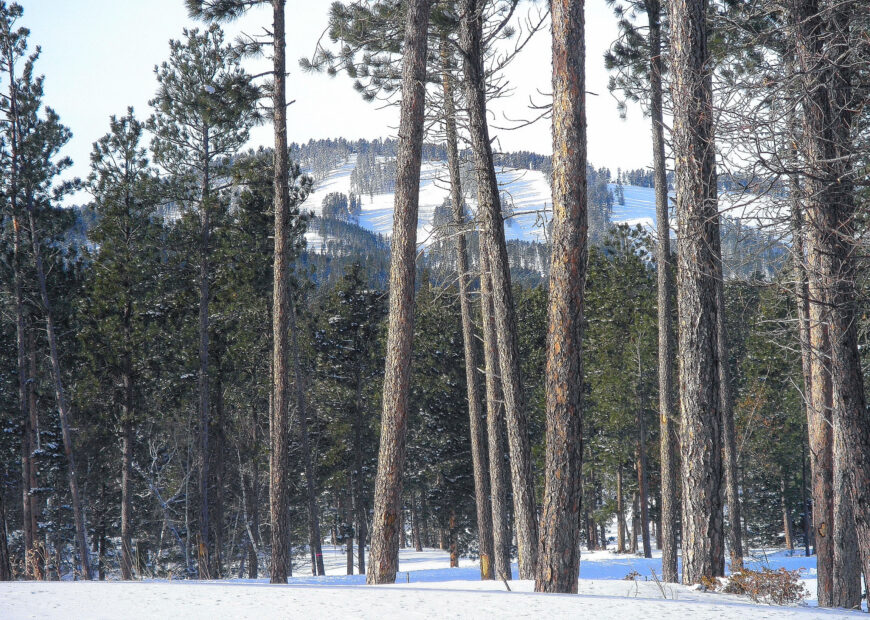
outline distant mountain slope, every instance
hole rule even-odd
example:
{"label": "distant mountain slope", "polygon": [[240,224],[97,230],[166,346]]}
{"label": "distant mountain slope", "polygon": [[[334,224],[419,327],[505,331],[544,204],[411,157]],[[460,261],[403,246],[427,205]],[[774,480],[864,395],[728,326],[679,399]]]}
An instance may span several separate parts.
{"label": "distant mountain slope", "polygon": [[[551,216],[552,196],[544,171],[499,167],[497,174],[501,190],[513,205],[514,215],[506,221],[505,233],[508,240],[543,241],[543,227]],[[432,223],[435,211],[449,196],[449,181],[445,161],[423,161],[421,170],[418,243],[425,246],[432,242]],[[655,224],[655,206],[654,189],[645,187],[624,186],[625,205],[613,205],[613,222],[639,223],[652,229]],[[367,230],[388,236],[392,233],[394,194],[392,192],[361,196],[362,207],[358,224]],[[351,175],[355,167],[357,155],[352,155],[318,182],[303,207],[320,216],[323,200],[329,194],[335,192],[351,194]],[[308,232],[309,247],[323,241],[316,232]],[[468,200],[473,210],[474,201]]]}

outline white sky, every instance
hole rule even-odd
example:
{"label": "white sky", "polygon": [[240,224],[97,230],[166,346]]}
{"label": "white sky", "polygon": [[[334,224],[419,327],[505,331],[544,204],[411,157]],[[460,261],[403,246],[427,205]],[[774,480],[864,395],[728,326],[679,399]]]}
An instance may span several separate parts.
{"label": "white sky", "polygon": [[[147,103],[157,88],[152,68],[168,56],[168,39],[182,37],[182,28],[200,25],[187,18],[183,0],[17,0],[26,9],[22,24],[31,29],[31,48],[40,45],[43,51],[36,70],[45,76],[45,99],[74,134],[65,152],[75,160],[72,173],[85,178],[89,168],[89,156],[93,142],[108,131],[108,116],[124,114],[128,105],[133,105],[140,120],[151,114]],[[352,80],[343,75],[306,74],[298,68],[298,57],[310,56],[327,23],[327,13],[331,0],[287,0],[288,99],[296,99],[288,113],[289,140],[303,142],[313,138],[373,138],[391,136],[398,121],[398,108],[377,109],[376,105],[364,102],[352,87]],[[587,96],[588,158],[596,166],[635,168],[651,164],[650,124],[637,107],[629,109],[628,120],[621,120],[609,91],[602,56],[616,34],[616,21],[604,0],[586,0],[587,89],[599,95]],[[535,113],[527,108],[530,95],[539,103],[544,101],[537,91],[550,92],[550,36],[549,29],[540,32],[510,67],[507,74],[515,89],[514,96],[500,103],[494,117],[496,125],[505,125],[502,113],[512,118],[530,118]],[[529,150],[547,154],[552,153],[549,121],[516,131],[492,130],[502,150]],[[231,40],[239,31],[252,32],[272,21],[269,10],[260,10],[225,28]],[[252,134],[251,146],[272,144],[271,127],[258,127]],[[525,1],[517,12],[523,16],[532,7]]]}

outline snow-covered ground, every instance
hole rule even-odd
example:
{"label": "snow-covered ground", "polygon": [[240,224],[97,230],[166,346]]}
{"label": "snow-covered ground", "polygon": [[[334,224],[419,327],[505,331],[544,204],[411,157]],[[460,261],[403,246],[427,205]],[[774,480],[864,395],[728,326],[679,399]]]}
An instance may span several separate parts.
{"label": "snow-covered ground", "polygon": [[[501,581],[480,582],[477,562],[464,558],[459,568],[449,569],[447,552],[430,549],[417,553],[410,549],[401,551],[397,584],[388,586],[364,586],[364,575],[345,576],[345,554],[340,548],[325,546],[324,555],[328,574],[324,577],[311,577],[307,566],[297,566],[289,585],[269,585],[266,580],[234,580],[203,582],[158,580],[135,582],[16,582],[0,584],[0,617],[5,620],[71,618],[111,619],[166,618],[217,620],[221,618],[468,618],[583,618],[631,620],[638,618],[828,618],[859,615],[841,611],[823,610],[812,607],[778,607],[755,604],[745,598],[717,593],[702,592],[678,585],[663,585],[664,593],[651,577],[653,569],[660,573],[660,558],[646,559],[603,551],[582,554],[579,595],[546,595],[533,593],[533,581],[510,581],[510,592]],[[749,564],[806,569],[806,585],[812,593],[815,589],[814,559],[780,552],[759,557]],[[622,579],[633,570],[641,575],[635,582]]]}

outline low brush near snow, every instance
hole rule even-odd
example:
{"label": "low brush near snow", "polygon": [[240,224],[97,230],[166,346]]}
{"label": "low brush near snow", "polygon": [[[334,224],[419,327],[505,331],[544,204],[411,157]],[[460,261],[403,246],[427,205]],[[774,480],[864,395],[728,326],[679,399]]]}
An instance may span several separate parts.
{"label": "low brush near snow", "polygon": [[[779,607],[755,604],[745,597],[700,591],[686,586],[654,583],[652,571],[660,574],[660,557],[648,559],[602,551],[582,554],[578,595],[535,594],[532,581],[516,581],[516,564],[509,592],[501,581],[480,581],[477,562],[463,558],[459,568],[447,568],[450,559],[446,551],[405,549],[400,551],[400,568],[396,585],[366,586],[364,575],[345,576],[346,556],[341,547],[324,546],[327,576],[309,577],[310,566],[298,565],[288,585],[270,585],[266,579],[210,581],[148,580],[133,582],[22,582],[0,583],[0,616],[3,620],[80,618],[107,619],[169,618],[215,620],[219,619],[316,618],[553,618],[584,617],[596,620],[648,618],[736,619],[763,618],[830,618],[854,615],[840,610],[824,610],[811,606]],[[809,592],[815,592],[815,559],[779,552],[747,562],[748,567],[803,568]],[[634,581],[623,580],[632,570],[639,574]]]}

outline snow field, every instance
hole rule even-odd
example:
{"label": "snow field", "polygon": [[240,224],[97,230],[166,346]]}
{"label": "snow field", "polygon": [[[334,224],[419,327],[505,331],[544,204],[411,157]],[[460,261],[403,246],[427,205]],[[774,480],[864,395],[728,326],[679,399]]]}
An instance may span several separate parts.
{"label": "snow field", "polygon": [[[365,587],[363,575],[346,576],[344,549],[327,545],[323,550],[328,576],[312,577],[308,566],[298,564],[288,585],[270,585],[267,580],[236,579],[205,582],[158,580],[134,582],[16,582],[0,584],[0,617],[5,620],[79,618],[108,619],[170,618],[216,620],[222,618],[256,619],[277,618],[580,618],[631,620],[638,618],[814,618],[859,617],[857,613],[802,607],[777,607],[758,605],[742,597],[700,591],[678,585],[663,584],[661,589],[651,578],[651,568],[660,573],[660,558],[647,559],[601,551],[582,554],[578,595],[534,594],[532,581],[510,581],[510,593],[501,581],[480,581],[477,562],[463,557],[459,568],[449,569],[448,553],[430,548],[418,553],[409,548],[400,551],[400,571],[395,585]],[[780,552],[749,561],[750,566],[807,568],[807,587],[814,592],[814,559]],[[632,569],[641,574],[637,581],[622,580]]]}

